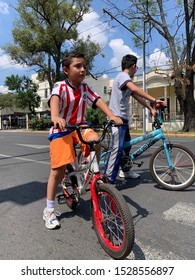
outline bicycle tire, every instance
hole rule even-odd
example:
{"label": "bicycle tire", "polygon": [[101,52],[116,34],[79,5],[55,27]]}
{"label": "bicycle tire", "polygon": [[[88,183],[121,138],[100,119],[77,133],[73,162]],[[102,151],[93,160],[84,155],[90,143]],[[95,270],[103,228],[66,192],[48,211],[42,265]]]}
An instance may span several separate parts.
{"label": "bicycle tire", "polygon": [[123,259],[129,255],[132,250],[134,243],[134,228],[132,216],[130,211],[127,205],[125,200],[115,187],[108,184],[99,184],[96,188],[97,197],[98,205],[94,205],[91,199],[91,211],[93,226],[99,241],[102,247],[112,258],[117,259]]}
{"label": "bicycle tire", "polygon": [[191,186],[195,181],[195,156],[190,150],[183,146],[176,144],[167,144],[172,163],[175,165],[172,169],[168,165],[163,146],[159,147],[152,155],[150,160],[149,167],[152,176],[155,182],[165,189],[170,190],[183,190]]}
{"label": "bicycle tire", "polygon": [[67,174],[62,182],[62,190],[64,194],[66,201],[67,204],[70,209],[75,210],[80,201],[80,196],[77,187],[77,179],[75,175],[70,176],[69,173],[74,171],[74,169],[71,164],[67,164],[66,166],[67,172],[68,170]]}

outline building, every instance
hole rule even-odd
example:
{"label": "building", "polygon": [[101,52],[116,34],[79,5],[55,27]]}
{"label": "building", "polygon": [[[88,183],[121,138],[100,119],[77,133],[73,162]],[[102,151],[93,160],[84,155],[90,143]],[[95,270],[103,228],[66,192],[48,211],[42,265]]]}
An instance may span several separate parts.
{"label": "building", "polygon": [[38,74],[33,74],[31,77],[32,81],[37,84],[39,85],[38,92],[38,94],[41,98],[41,100],[39,108],[36,109],[37,115],[40,117],[48,114],[50,110],[48,106],[48,100],[50,96],[50,91],[49,82],[47,81],[40,82],[38,79]]}
{"label": "building", "polygon": [[[161,99],[165,101],[166,107],[163,113],[164,126],[166,126],[168,130],[181,130],[183,126],[183,115],[180,114],[180,108],[179,103],[176,98],[174,86],[174,79],[170,79],[172,74],[169,70],[162,70],[155,68],[146,74],[146,79],[145,83],[146,87],[146,91],[156,99]],[[146,130],[151,130],[151,121],[148,110],[143,110],[143,106],[138,103],[134,98],[130,98],[130,118],[131,120],[133,115],[133,124],[134,128],[143,128],[143,124],[147,125],[146,126]],[[86,81],[101,97],[105,102],[109,100],[113,83],[113,79],[110,80],[106,74],[98,78],[86,77]],[[38,74],[32,74],[32,81],[39,84],[38,93],[41,98],[40,106],[36,111],[38,117],[48,117],[50,114],[50,110],[48,106],[48,100],[50,96],[50,90],[48,81],[40,82],[37,78]],[[14,112],[3,110],[0,113],[0,120],[1,128],[5,117],[11,120],[11,116],[15,113]],[[134,83],[138,86],[142,88],[143,86],[143,79],[142,75],[138,75],[134,77]],[[22,118],[26,118],[24,122],[27,125],[24,127],[28,128],[28,123],[29,115],[27,112],[23,112]]]}

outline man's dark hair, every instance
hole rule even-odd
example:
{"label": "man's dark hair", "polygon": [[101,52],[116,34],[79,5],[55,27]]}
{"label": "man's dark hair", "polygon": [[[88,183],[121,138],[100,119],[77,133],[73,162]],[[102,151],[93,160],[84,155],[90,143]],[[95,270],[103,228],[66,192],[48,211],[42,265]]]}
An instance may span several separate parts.
{"label": "man's dark hair", "polygon": [[133,65],[137,63],[137,57],[133,55],[129,54],[125,55],[122,59],[121,64],[122,71],[126,69],[128,69]]}
{"label": "man's dark hair", "polygon": [[66,53],[68,52],[64,53],[63,59],[62,62],[62,67],[69,67],[71,63],[73,58],[82,58],[86,59],[85,58],[84,54],[80,53],[73,52],[71,53]]}

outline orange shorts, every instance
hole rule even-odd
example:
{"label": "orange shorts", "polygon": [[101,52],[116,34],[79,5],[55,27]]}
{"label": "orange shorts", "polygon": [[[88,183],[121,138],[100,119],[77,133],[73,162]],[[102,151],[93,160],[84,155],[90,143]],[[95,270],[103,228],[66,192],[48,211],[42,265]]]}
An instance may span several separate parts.
{"label": "orange shorts", "polygon": [[[80,146],[83,154],[86,158],[89,154],[89,146],[84,144],[79,140],[78,135],[76,131],[73,131],[73,132],[63,137],[57,138],[51,141],[50,144],[50,151],[51,169],[55,169],[72,162],[75,162],[75,154],[74,143],[78,143]],[[88,137],[94,134],[95,135],[96,133],[91,129],[83,129],[82,134],[83,139],[87,141]]]}

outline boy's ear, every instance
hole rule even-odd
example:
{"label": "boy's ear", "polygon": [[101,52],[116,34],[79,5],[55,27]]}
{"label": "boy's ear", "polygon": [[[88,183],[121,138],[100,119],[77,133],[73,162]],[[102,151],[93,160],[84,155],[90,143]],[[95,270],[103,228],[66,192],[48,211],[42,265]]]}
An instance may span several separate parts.
{"label": "boy's ear", "polygon": [[67,72],[68,69],[65,65],[63,68],[63,69],[64,74],[68,75],[67,74],[68,70]]}

